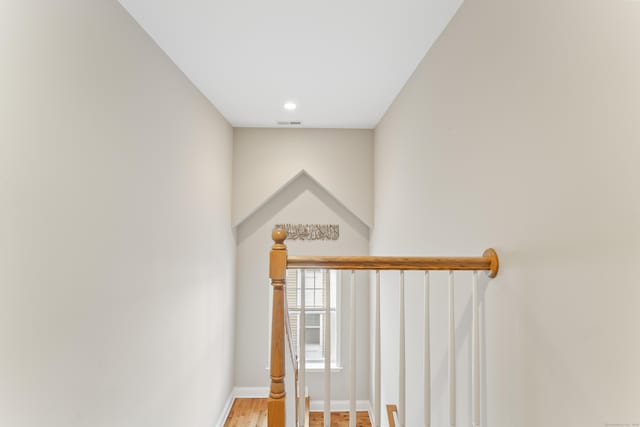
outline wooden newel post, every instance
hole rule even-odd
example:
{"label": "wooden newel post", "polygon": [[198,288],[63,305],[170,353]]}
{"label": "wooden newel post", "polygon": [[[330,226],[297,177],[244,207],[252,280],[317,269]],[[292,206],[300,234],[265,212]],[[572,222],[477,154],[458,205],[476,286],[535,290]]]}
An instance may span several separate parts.
{"label": "wooden newel post", "polygon": [[271,233],[274,241],[270,255],[270,277],[273,290],[272,324],[271,337],[271,363],[270,372],[271,380],[268,407],[268,427],[285,427],[285,421],[285,338],[284,287],[287,264],[287,250],[284,242],[287,236],[286,231],[282,229],[276,229]]}

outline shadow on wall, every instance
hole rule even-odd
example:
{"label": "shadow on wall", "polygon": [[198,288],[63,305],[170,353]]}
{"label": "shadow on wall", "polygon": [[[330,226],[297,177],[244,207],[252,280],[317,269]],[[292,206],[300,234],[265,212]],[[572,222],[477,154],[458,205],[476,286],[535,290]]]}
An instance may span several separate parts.
{"label": "shadow on wall", "polygon": [[316,180],[308,174],[304,169],[298,173],[270,197],[238,225],[236,231],[237,243],[241,243],[249,236],[256,232],[261,226],[274,217],[286,206],[306,191],[310,192],[314,195],[339,216],[360,235],[365,239],[369,239],[369,227],[358,217]]}

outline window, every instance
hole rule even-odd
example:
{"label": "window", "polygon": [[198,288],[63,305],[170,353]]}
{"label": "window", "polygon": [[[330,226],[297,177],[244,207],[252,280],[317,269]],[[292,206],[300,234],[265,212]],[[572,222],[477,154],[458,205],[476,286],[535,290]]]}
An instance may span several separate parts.
{"label": "window", "polygon": [[330,288],[330,334],[331,340],[330,347],[331,351],[330,358],[332,367],[338,367],[338,343],[339,319],[337,307],[339,306],[337,287],[338,271],[322,270],[287,270],[286,287],[287,301],[289,312],[294,346],[299,353],[300,348],[299,337],[300,311],[302,292],[302,274],[305,275],[305,341],[306,362],[309,367],[323,367],[328,347],[324,341],[324,334],[327,296],[327,288]]}

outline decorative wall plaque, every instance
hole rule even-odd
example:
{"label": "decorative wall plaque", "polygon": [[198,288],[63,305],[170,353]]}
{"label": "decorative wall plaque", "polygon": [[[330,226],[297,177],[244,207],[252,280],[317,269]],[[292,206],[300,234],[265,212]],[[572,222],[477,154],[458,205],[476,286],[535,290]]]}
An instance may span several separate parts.
{"label": "decorative wall plaque", "polygon": [[274,227],[286,230],[288,240],[338,240],[339,236],[339,225],[319,224],[278,224]]}

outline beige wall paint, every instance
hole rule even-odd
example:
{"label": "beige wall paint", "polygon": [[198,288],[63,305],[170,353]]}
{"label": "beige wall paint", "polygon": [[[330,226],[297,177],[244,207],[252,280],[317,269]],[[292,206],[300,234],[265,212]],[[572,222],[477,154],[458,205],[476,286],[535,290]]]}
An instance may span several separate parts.
{"label": "beige wall paint", "polygon": [[22,427],[212,426],[218,417],[233,384],[234,244],[230,227],[232,128],[115,1],[62,0],[54,2],[0,2],[0,379],[0,425]]}
{"label": "beige wall paint", "polygon": [[[341,237],[336,241],[287,241],[290,255],[367,255],[369,246],[368,233],[363,234],[361,227],[355,226],[349,215],[332,209],[331,202],[326,203],[327,196],[305,189],[284,204],[278,204],[279,200],[272,202],[279,208],[261,210],[255,214],[260,218],[259,225],[248,230],[239,230],[237,257],[236,366],[235,374],[237,387],[265,387],[269,385],[269,373],[267,369],[269,357],[270,312],[269,308],[270,288],[268,277],[268,251],[272,244],[271,232],[275,224],[284,223],[339,224]],[[357,393],[359,400],[367,400],[369,391],[368,373],[369,361],[369,343],[368,276],[364,273],[357,275]],[[349,368],[349,274],[344,274],[341,286],[341,342],[340,351],[343,370],[332,374],[332,400],[348,400]],[[319,372],[307,373],[307,385],[312,400],[323,399],[323,374]]]}
{"label": "beige wall paint", "polygon": [[233,222],[235,226],[243,221],[277,191],[302,170],[306,171],[367,224],[372,225],[373,210],[373,130],[339,129],[288,129],[236,128],[234,139],[233,190]]}
{"label": "beige wall paint", "polygon": [[[559,1],[467,0],[437,43],[432,48],[376,129],[375,156],[375,227],[372,237],[372,253],[415,255],[475,255],[491,244],[498,249],[502,264],[498,278],[483,285],[483,425],[495,427],[600,427],[608,423],[640,423],[640,365],[638,260],[640,256],[640,143],[640,1]],[[407,284],[409,362],[407,426],[421,425],[421,280],[414,275]],[[433,349],[434,425],[447,425],[445,275],[433,275]],[[469,275],[460,274],[456,297],[458,344],[459,425],[469,425]],[[398,323],[390,307],[383,311],[385,403],[397,401],[395,337]],[[383,296],[393,308],[397,303],[396,288],[383,286]]]}
{"label": "beige wall paint", "polygon": [[[236,227],[237,237],[236,387],[268,386],[269,314],[268,253],[271,243],[271,231],[277,223],[305,223],[340,224],[340,239],[336,241],[287,241],[290,254],[305,255],[367,255],[369,247],[369,229],[362,215],[369,218],[372,187],[373,147],[373,132],[369,130],[240,128],[234,130],[234,206],[246,206],[253,213]],[[357,392],[359,400],[368,400],[369,339],[368,278],[367,274],[358,276],[358,302],[357,316],[358,334]],[[332,375],[332,400],[348,400],[348,344],[349,282],[346,278],[343,287],[341,358],[344,370]],[[312,401],[323,397],[322,373],[309,373],[307,382]],[[264,192],[268,187],[270,191],[282,190],[275,194],[268,192],[258,197],[257,188]],[[330,190],[337,187],[343,199]],[[297,176],[302,169],[310,174]]]}

